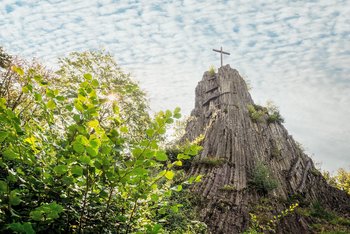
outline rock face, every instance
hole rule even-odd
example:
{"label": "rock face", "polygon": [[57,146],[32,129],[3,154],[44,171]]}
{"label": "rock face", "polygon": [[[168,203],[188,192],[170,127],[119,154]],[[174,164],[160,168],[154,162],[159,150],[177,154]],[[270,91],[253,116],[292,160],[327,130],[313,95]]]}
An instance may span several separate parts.
{"label": "rock face", "polygon": [[[309,202],[320,202],[327,208],[350,215],[350,198],[347,194],[328,185],[322,176],[316,169],[311,159],[307,156],[279,122],[269,122],[267,114],[260,120],[256,122],[253,121],[247,107],[254,104],[245,82],[236,70],[227,65],[220,68],[215,75],[205,72],[195,91],[195,107],[191,114],[191,118],[186,128],[186,133],[183,139],[193,140],[202,134],[205,138],[202,142],[203,150],[194,160],[187,174],[194,175],[203,174],[204,176],[201,183],[195,185],[191,190],[200,197],[199,211],[203,221],[207,223],[212,233],[240,233],[248,228],[250,216],[251,204],[258,203],[262,196],[277,202],[271,212],[284,209],[283,203],[276,201],[286,201],[292,197],[298,196]],[[250,184],[259,164],[265,165],[279,186],[274,189],[263,194]],[[292,233],[306,233],[311,232],[306,224],[310,221],[302,217],[293,217],[283,221],[277,228],[277,232]]]}

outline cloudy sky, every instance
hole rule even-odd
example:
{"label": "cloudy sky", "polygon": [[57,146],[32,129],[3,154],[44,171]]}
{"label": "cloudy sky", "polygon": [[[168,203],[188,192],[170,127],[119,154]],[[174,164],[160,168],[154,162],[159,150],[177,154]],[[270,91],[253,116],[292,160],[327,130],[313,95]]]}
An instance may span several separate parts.
{"label": "cloudy sky", "polygon": [[65,56],[70,52],[92,49],[104,49],[112,53],[120,65],[134,77],[148,93],[153,111],[180,106],[186,116],[194,106],[194,90],[203,73],[211,65],[220,66],[219,54],[213,53],[212,49],[222,47],[232,54],[225,57],[224,62],[237,69],[251,84],[253,98],[258,103],[263,104],[268,100],[273,100],[279,107],[286,121],[285,126],[297,141],[301,142],[315,161],[322,163],[322,168],[333,171],[340,167],[350,167],[350,14],[350,0],[225,0],[220,1],[208,0],[179,0],[165,1],[155,0],[105,1],[81,0],[0,0],[0,43],[10,54],[17,54],[25,58],[37,57],[46,65],[55,67],[58,57]]}

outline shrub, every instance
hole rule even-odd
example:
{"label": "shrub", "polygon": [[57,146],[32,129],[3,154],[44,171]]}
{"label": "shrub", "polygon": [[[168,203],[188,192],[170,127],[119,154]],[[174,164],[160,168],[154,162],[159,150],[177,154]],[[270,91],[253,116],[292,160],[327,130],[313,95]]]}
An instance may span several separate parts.
{"label": "shrub", "polygon": [[262,163],[263,162],[258,162],[254,168],[252,178],[250,182],[253,187],[260,193],[262,194],[266,194],[274,189],[278,187],[278,183],[276,179],[272,177],[272,175],[267,166]]}
{"label": "shrub", "polygon": [[216,70],[214,66],[212,64],[209,69],[209,73],[211,77],[214,77],[216,73],[216,71],[214,70]]}
{"label": "shrub", "polygon": [[276,146],[274,146],[273,148],[272,146],[271,152],[271,156],[272,158],[276,158],[276,159],[280,158],[281,154],[281,150]]}
{"label": "shrub", "polygon": [[257,123],[260,122],[264,122],[264,116],[267,116],[267,122],[270,123],[282,123],[285,121],[284,120],[279,111],[277,106],[275,105],[270,101],[271,102],[267,102],[267,106],[265,107],[259,105],[253,104],[251,104],[247,106],[249,114],[253,122]]}
{"label": "shrub", "polygon": [[270,123],[282,123],[284,122],[284,118],[281,116],[279,111],[275,112],[274,112],[270,114],[269,115],[267,119],[267,122]]}
{"label": "shrub", "polygon": [[279,111],[279,108],[271,101],[267,101],[266,105],[266,109],[268,114],[267,122],[270,123],[282,123],[284,122],[284,118],[281,115]]}
{"label": "shrub", "polygon": [[[166,134],[166,126],[181,116],[178,109],[158,113],[145,129],[146,136],[139,142],[129,135],[123,133],[130,131],[126,119],[131,116],[124,116],[116,99],[110,103],[110,118],[102,118],[105,113],[101,105],[102,99],[100,91],[101,83],[90,74],[84,74],[72,99],[64,90],[65,86],[52,88],[49,84],[43,82],[43,78],[39,73],[31,80],[21,68],[13,67],[21,79],[28,80],[27,89],[28,98],[42,116],[25,122],[20,112],[9,107],[7,97],[0,97],[0,233],[22,232],[27,233],[124,233],[163,233],[167,231],[163,223],[166,218],[159,219],[158,213],[171,209],[176,212],[181,205],[170,202],[171,195],[182,190],[182,183],[173,185],[180,172],[174,168],[182,165],[183,161],[197,154],[200,149],[199,145],[190,145],[178,156],[175,162],[170,161],[159,140]],[[201,175],[187,180],[187,184],[200,181]],[[40,93],[38,88],[44,88],[46,92]],[[138,112],[133,112],[128,115],[139,114]]]}
{"label": "shrub", "polygon": [[251,105],[251,104],[247,106],[249,114],[249,115],[253,122],[257,123],[265,121],[264,120],[264,116],[266,115],[266,111],[263,107],[256,105]]}

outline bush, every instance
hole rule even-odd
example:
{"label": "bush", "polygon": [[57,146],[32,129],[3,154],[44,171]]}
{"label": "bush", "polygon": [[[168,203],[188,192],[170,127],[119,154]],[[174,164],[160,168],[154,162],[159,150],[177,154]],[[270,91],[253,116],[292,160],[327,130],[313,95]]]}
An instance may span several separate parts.
{"label": "bush", "polygon": [[266,194],[274,189],[278,187],[278,183],[276,179],[272,177],[272,175],[267,166],[262,163],[263,162],[258,162],[254,168],[252,178],[250,182],[253,187],[260,193],[262,194]]}
{"label": "bush", "polygon": [[264,121],[264,117],[266,114],[266,112],[263,107],[257,105],[253,105],[249,104],[247,108],[248,108],[249,115],[253,122],[258,123],[262,122]]}
{"label": "bush", "polygon": [[209,69],[209,73],[211,77],[214,77],[216,73],[216,71],[214,70],[216,70],[214,66],[212,64]]}
{"label": "bush", "polygon": [[253,122],[257,123],[262,122],[264,122],[264,117],[267,116],[267,123],[283,123],[284,119],[281,115],[278,109],[278,107],[271,102],[267,102],[267,107],[259,106],[261,105],[251,104],[247,106],[249,114]]}
{"label": "bush", "polygon": [[267,122],[270,123],[282,123],[284,122],[284,118],[281,116],[279,111],[275,112],[274,112],[270,114],[269,115],[267,119]]}
{"label": "bush", "polygon": [[[83,82],[77,82],[78,88],[71,94],[64,92],[65,86],[55,86],[54,90],[38,73],[32,79],[19,67],[12,68],[21,79],[28,81],[25,91],[32,105],[41,113],[40,117],[24,121],[21,112],[8,106],[7,96],[0,96],[0,233],[22,232],[27,233],[127,233],[155,233],[171,231],[165,227],[157,214],[170,209],[176,212],[181,205],[170,201],[172,194],[181,191],[183,182],[174,186],[174,182],[180,173],[173,169],[182,165],[184,160],[189,159],[200,150],[199,146],[189,144],[182,154],[177,155],[177,161],[171,162],[162,147],[160,140],[166,133],[167,125],[180,117],[179,110],[160,112],[145,126],[145,137],[138,141],[126,133],[133,129],[127,123],[128,115],[138,115],[138,111],[126,114],[120,109],[118,100],[111,100],[108,118],[102,118],[106,112],[101,106],[102,99],[100,91],[101,85],[98,79],[89,74],[82,75]],[[200,181],[201,176],[187,179],[187,184]],[[127,89],[129,95],[134,91]],[[38,92],[43,88],[46,92]]]}

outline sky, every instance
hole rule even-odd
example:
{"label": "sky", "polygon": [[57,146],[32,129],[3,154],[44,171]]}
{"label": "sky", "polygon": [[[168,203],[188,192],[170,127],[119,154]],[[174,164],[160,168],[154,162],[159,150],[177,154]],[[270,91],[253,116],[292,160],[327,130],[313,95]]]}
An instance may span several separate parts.
{"label": "sky", "polygon": [[307,153],[324,169],[334,171],[341,167],[350,168],[350,16],[350,0],[224,0],[220,1],[208,0],[175,0],[171,1],[147,0],[114,1],[110,0],[95,1],[91,0],[0,0],[0,45],[11,54],[15,54],[28,59],[35,57],[49,67],[57,67],[57,58],[68,55],[71,51],[79,51],[103,49],[111,53],[124,70],[131,73],[134,78],[148,94],[152,111],[156,111],[181,107],[183,114],[188,116],[194,105],[194,89],[203,74],[212,65],[220,67],[220,55],[211,50],[221,46],[232,55],[224,57],[224,64],[228,64],[239,71],[252,87],[251,94],[256,103],[265,104],[267,100],[271,100],[278,106],[285,119],[285,125],[291,135],[305,147]]}

